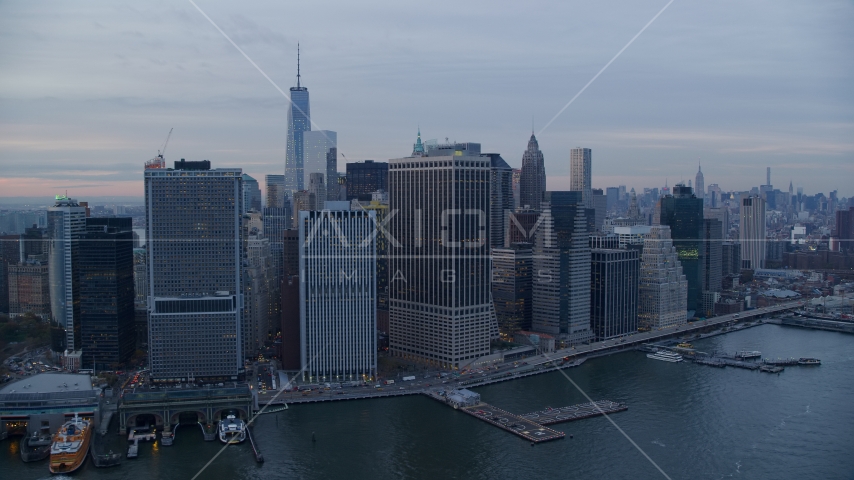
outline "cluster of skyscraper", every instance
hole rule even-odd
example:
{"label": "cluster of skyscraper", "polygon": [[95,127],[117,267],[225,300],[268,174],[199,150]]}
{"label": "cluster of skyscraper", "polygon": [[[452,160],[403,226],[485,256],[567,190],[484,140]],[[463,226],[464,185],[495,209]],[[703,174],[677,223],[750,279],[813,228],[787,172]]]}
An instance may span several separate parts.
{"label": "cluster of skyscraper", "polygon": [[[298,66],[297,85],[291,89],[284,174],[265,175],[265,197],[258,182],[239,168],[212,168],[209,161],[148,162],[145,172],[146,249],[134,252],[130,218],[89,218],[87,205],[62,196],[47,213],[46,228],[28,228],[4,278],[17,308],[54,320],[68,364],[104,367],[127,361],[136,345],[147,344],[152,378],[161,382],[199,380],[214,382],[244,378],[244,362],[275,342],[285,370],[297,372],[304,381],[355,381],[376,376],[378,351],[444,368],[462,368],[492,354],[491,342],[501,337],[527,343],[571,345],[619,337],[642,329],[666,328],[715,313],[725,277],[762,266],[766,258],[766,200],[770,194],[770,172],[765,193],[740,197],[738,241],[728,237],[730,221],[716,184],[705,194],[702,170],[695,176],[697,191],[683,184],[643,193],[657,203],[644,216],[638,196],[624,188],[592,189],[592,149],[572,148],[570,191],[547,190],[544,156],[533,133],[522,156],[521,170],[513,170],[499,153],[482,153],[480,144],[424,142],[419,131],[411,155],[387,161],[346,163],[346,173],[338,173],[337,132],[312,129],[308,89],[302,86]],[[624,202],[625,217],[615,217],[617,199]],[[844,217],[839,232],[852,230]]]}

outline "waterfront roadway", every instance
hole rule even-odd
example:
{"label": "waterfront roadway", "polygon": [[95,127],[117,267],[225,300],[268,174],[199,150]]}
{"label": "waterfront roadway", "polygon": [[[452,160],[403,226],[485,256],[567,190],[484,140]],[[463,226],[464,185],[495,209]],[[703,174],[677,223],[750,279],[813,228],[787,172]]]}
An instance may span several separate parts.
{"label": "waterfront roadway", "polygon": [[[584,359],[631,349],[643,344],[657,342],[671,338],[687,336],[722,327],[736,327],[740,322],[751,321],[770,315],[802,307],[803,301],[795,301],[733,314],[720,316],[675,327],[635,333],[616,339],[568,348],[545,354],[531,356],[515,362],[510,361],[487,368],[476,369],[457,375],[451,373],[442,378],[439,372],[417,375],[414,381],[403,381],[395,378],[395,384],[378,387],[371,385],[353,387],[321,388],[306,392],[282,392],[268,391],[259,394],[259,406],[268,403],[272,405],[305,403],[387,397],[418,394],[429,391],[471,387],[515,379],[580,364]],[[564,357],[569,357],[569,363],[562,365]]]}

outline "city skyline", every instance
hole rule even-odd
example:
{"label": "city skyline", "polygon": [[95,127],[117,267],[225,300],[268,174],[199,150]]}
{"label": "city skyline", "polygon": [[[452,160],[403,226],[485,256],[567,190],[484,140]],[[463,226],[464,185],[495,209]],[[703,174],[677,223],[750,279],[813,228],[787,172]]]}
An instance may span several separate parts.
{"label": "city skyline", "polygon": [[[580,144],[597,151],[593,188],[624,184],[637,188],[693,178],[699,157],[707,180],[729,190],[747,190],[763,181],[763,169],[771,166],[779,188],[793,178],[809,193],[839,189],[841,197],[854,195],[839,173],[852,172],[852,96],[847,87],[854,73],[847,55],[854,38],[844,27],[854,16],[852,6],[838,2],[819,10],[793,4],[774,5],[774,17],[769,19],[762,5],[748,7],[738,19],[722,18],[727,6],[670,7],[553,123],[537,137],[544,154],[549,190],[569,189],[569,149]],[[4,104],[0,184],[5,196],[55,195],[67,189],[75,197],[142,194],[141,163],[155,155],[169,128],[175,127],[166,163],[182,158],[231,164],[256,178],[281,172],[286,149],[287,101],[190,5],[146,8],[128,15],[127,7],[67,10],[59,3],[56,17],[41,16],[39,6],[3,5],[3,40],[21,46],[0,56],[8,74],[0,83]],[[295,85],[296,43],[301,42],[303,71],[311,77],[313,116],[318,127],[340,132],[339,151],[350,161],[369,159],[384,161],[406,155],[413,130],[420,124],[427,139],[481,138],[486,151],[500,152],[513,168],[519,168],[530,117],[543,126],[663,5],[622,5],[618,16],[606,15],[595,6],[560,5],[545,27],[565,16],[586,20],[579,28],[543,29],[551,35],[497,38],[476,28],[463,33],[461,49],[425,41],[432,29],[452,30],[456,22],[411,25],[406,7],[357,18],[376,31],[357,41],[339,23],[353,11],[312,15],[313,6],[301,5],[287,15],[275,5],[244,7],[240,13],[220,5],[200,5],[283,90]],[[490,21],[496,26],[529,19],[526,12],[512,15],[456,5],[455,12],[464,21]],[[677,49],[669,40],[683,27],[696,31]],[[716,49],[705,44],[723,31],[733,38]],[[449,107],[463,103],[472,107],[450,119],[443,115]],[[403,36],[399,45],[385,45],[381,35]],[[509,98],[507,87],[531,86]],[[497,75],[475,76],[476,69],[485,69]],[[299,16],[316,19],[299,26]],[[796,21],[800,28],[778,28]],[[51,24],[59,19],[70,28]],[[382,93],[383,102],[369,101]]]}

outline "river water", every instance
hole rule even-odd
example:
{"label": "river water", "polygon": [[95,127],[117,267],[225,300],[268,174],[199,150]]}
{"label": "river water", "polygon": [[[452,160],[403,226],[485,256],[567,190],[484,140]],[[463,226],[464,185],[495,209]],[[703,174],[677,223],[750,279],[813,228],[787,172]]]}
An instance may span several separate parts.
{"label": "river water", "polygon": [[[648,359],[638,351],[589,360],[579,367],[564,371],[594,400],[606,399],[628,403],[630,410],[610,416],[632,441],[602,416],[552,427],[567,433],[567,438],[534,446],[509,433],[422,396],[293,406],[290,410],[260,417],[254,430],[266,463],[257,465],[248,443],[226,448],[199,477],[204,479],[337,478],[445,478],[506,479],[527,478],[630,479],[681,478],[702,479],[854,479],[854,337],[845,334],[766,325],[695,342],[695,347],[703,351],[760,350],[765,357],[814,356],[823,360],[820,367],[789,367],[778,375],[732,368],[721,369],[684,362],[677,364]],[[84,479],[139,479],[192,478],[223,446],[217,442],[204,442],[199,429],[180,427],[173,447],[141,443],[139,458],[110,469],[95,469],[90,460],[74,477]],[[516,414],[586,402],[585,397],[559,372],[477,388],[484,401]],[[0,478],[20,480],[50,477],[46,462],[25,465],[17,455],[17,445],[9,440],[0,443]],[[109,435],[116,450],[126,451],[124,439]]]}

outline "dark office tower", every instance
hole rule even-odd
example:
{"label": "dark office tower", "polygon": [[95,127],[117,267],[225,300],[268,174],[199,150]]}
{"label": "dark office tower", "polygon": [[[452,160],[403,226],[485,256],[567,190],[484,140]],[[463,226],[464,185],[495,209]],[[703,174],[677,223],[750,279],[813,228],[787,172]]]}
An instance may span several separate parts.
{"label": "dark office tower", "polygon": [[327,190],[326,197],[327,201],[336,201],[343,200],[340,196],[340,185],[338,181],[339,174],[337,160],[337,147],[331,147],[326,154],[326,173],[325,178],[327,185]]}
{"label": "dark office tower", "polygon": [[20,235],[20,249],[19,262],[26,262],[32,256],[39,256],[43,254],[47,254],[49,250],[49,243],[47,237],[47,229],[34,226],[25,229],[24,233]]}
{"label": "dark office tower", "polygon": [[133,256],[132,218],[128,217],[91,217],[86,219],[86,233],[80,243],[80,318],[83,356],[82,361],[84,366],[98,370],[113,369],[128,361],[135,350]]}
{"label": "dark office tower", "polygon": [[79,205],[75,199],[70,199],[66,196],[57,195],[55,206],[48,208],[49,264],[50,291],[52,318],[66,331],[64,349],[72,353],[80,349],[80,332],[79,317],[80,313],[79,280],[79,242],[86,229],[86,208]]}
{"label": "dark office tower", "polygon": [[539,227],[540,211],[517,209],[517,211],[509,213],[505,227],[504,240],[503,247],[508,248],[514,243],[524,243],[535,244],[536,236]]}
{"label": "dark office tower", "polygon": [[704,178],[703,174],[701,170],[701,167],[698,163],[698,171],[695,178],[695,186],[694,184],[696,195],[701,200],[705,201],[705,191]]}
{"label": "dark office tower", "polygon": [[741,269],[741,247],[739,243],[733,242],[723,242],[721,245],[721,253],[722,257],[721,264],[721,272],[722,278],[733,275],[740,275]]}
{"label": "dark office tower", "polygon": [[571,150],[571,191],[582,191],[582,202],[586,208],[593,208],[592,200],[592,149],[577,147]]}
{"label": "dark office tower", "polygon": [[149,358],[152,378],[156,381],[178,381],[192,378],[209,381],[237,380],[243,372],[241,329],[243,300],[241,222],[242,200],[242,169],[210,169],[210,162],[182,162],[175,162],[175,169],[145,169],[145,176],[147,240],[146,245],[149,270]]}
{"label": "dark office tower", "polygon": [[752,196],[741,199],[739,233],[739,240],[742,246],[742,269],[759,269],[764,267],[766,244],[766,202],[760,196]]}
{"label": "dark office tower", "polygon": [[19,263],[20,252],[19,241],[19,235],[4,235],[0,237],[0,313],[10,313],[9,283],[9,276],[8,267]]}
{"label": "dark office tower", "polygon": [[[602,231],[607,210],[607,198],[602,189],[592,189],[592,197],[591,208],[593,208],[595,212],[594,221],[594,231]],[[632,195],[634,195],[634,191],[632,189]]]}
{"label": "dark office tower", "polygon": [[673,189],[673,195],[667,195],[661,199],[659,215],[661,225],[666,225],[670,227],[671,237],[688,284],[687,309],[697,311],[701,308],[703,287],[705,274],[705,254],[703,246],[705,235],[705,226],[703,216],[703,201],[692,194],[692,189],[681,184],[677,184]]}
{"label": "dark office tower", "polygon": [[295,229],[283,230],[281,236],[283,243],[283,264],[284,278],[286,278],[299,275],[299,231]]}
{"label": "dark office tower", "polygon": [[542,221],[537,230],[533,256],[534,275],[533,280],[533,307],[532,330],[558,336],[567,344],[579,344],[593,339],[590,329],[590,259],[588,215],[592,210],[585,209],[582,200],[582,192],[564,191],[546,191],[542,208]]}
{"label": "dark office tower", "polygon": [[704,270],[704,291],[720,292],[722,287],[722,276],[723,268],[722,263],[723,259],[721,234],[722,224],[718,219],[704,219],[705,227],[704,254],[705,267]]}
{"label": "dark office tower", "polygon": [[134,263],[133,268],[134,280],[135,300],[134,304],[135,314],[134,327],[135,325],[135,344],[137,349],[143,350],[147,348],[148,340],[148,315],[147,311],[148,281],[148,273],[146,255],[145,249],[134,249]]}
{"label": "dark office tower", "polygon": [[283,279],[280,287],[282,308],[281,313],[281,322],[282,344],[281,349],[282,369],[286,371],[297,372],[301,369],[301,335],[300,322],[301,316],[300,283],[299,275]]}
{"label": "dark office tower", "polygon": [[265,207],[263,213],[263,217],[262,221],[264,236],[269,239],[272,263],[273,282],[274,286],[278,286],[284,277],[283,256],[282,258],[283,246],[282,240],[284,231],[292,227],[291,212],[287,209],[276,207]]}
{"label": "dark office tower", "polygon": [[512,189],[512,170],[499,154],[485,154],[490,160],[491,168],[490,191],[490,209],[489,240],[492,247],[502,247],[504,243],[504,232],[509,221],[508,214],[514,210],[514,203]]}
{"label": "dark office tower", "polygon": [[600,341],[636,332],[638,327],[638,295],[640,262],[638,250],[604,249],[592,249],[591,255],[590,305],[591,327],[596,340]]}
{"label": "dark office tower", "polygon": [[532,133],[522,159],[522,166],[520,180],[520,207],[536,210],[540,210],[540,205],[542,201],[543,195],[546,190],[546,177],[544,165],[544,157],[538,146],[538,142],[533,133]]}
{"label": "dark office tower", "polygon": [[371,160],[367,160],[363,162],[346,164],[346,175],[347,179],[346,188],[346,199],[351,200],[355,199],[364,202],[370,202],[372,198],[372,193],[379,191],[379,190],[388,191],[388,178],[389,164],[385,162],[375,162]]}
{"label": "dark office tower", "polygon": [[480,154],[480,144],[458,143],[428,148],[424,155],[390,160],[389,165],[389,209],[396,213],[389,221],[389,275],[390,279],[389,342],[391,354],[433,364],[445,368],[461,368],[490,352],[490,340],[498,336],[498,329],[491,297],[491,271],[488,237],[491,164],[489,157]]}
{"label": "dark office tower", "polygon": [[835,236],[839,239],[840,250],[847,251],[854,251],[854,208],[850,208],[847,210],[840,210],[835,213]]}
{"label": "dark office tower", "polygon": [[528,243],[515,243],[508,248],[492,248],[493,262],[492,293],[500,332],[504,335],[511,335],[520,330],[531,330],[532,320],[532,245]]}
{"label": "dark office tower", "polygon": [[261,212],[262,207],[261,204],[261,193],[258,182],[252,177],[246,174],[243,174],[243,193],[242,191],[244,213],[250,210]]}
{"label": "dark office tower", "polygon": [[290,87],[290,105],[287,118],[287,138],[285,172],[285,189],[288,198],[292,198],[294,191],[305,190],[304,179],[304,145],[303,132],[311,130],[309,95],[308,89],[301,86],[300,79],[299,54],[299,45],[298,52],[297,87]]}

